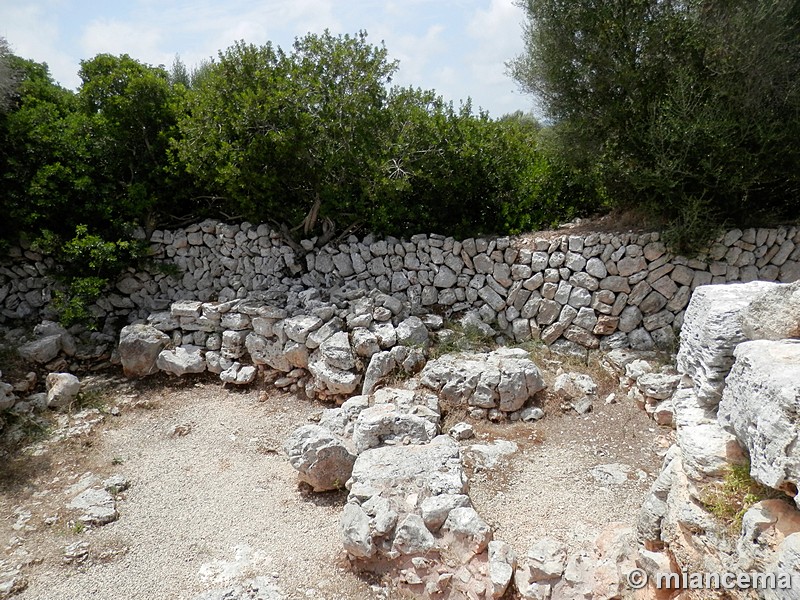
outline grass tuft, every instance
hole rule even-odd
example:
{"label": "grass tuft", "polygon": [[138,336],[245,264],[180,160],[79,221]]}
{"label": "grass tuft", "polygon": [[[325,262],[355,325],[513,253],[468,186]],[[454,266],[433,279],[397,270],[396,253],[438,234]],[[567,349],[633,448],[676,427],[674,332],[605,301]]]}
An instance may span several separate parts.
{"label": "grass tuft", "polygon": [[729,466],[721,482],[708,492],[703,499],[703,503],[706,509],[728,528],[729,533],[734,536],[738,536],[741,531],[743,517],[747,510],[759,501],[785,497],[782,493],[759,483],[750,477],[750,463]]}

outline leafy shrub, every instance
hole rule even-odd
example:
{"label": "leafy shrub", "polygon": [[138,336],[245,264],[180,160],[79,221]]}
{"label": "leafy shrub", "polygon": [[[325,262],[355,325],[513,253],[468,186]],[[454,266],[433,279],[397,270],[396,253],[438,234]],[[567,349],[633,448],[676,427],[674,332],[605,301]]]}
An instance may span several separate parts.
{"label": "leafy shrub", "polygon": [[146,255],[146,246],[141,242],[130,240],[105,241],[100,235],[89,233],[86,225],[78,225],[73,238],[64,242],[48,231],[36,242],[39,248],[54,255],[58,265],[58,271],[54,274],[61,287],[55,291],[53,306],[59,313],[61,324],[68,326],[79,323],[90,327],[94,325],[94,316],[89,309],[127,267],[134,265]]}

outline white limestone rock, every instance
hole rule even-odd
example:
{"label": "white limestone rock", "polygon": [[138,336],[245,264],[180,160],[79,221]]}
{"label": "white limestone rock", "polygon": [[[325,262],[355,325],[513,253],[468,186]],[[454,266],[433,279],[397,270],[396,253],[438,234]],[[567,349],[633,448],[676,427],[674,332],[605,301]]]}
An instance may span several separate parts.
{"label": "white limestone rock", "polygon": [[340,521],[340,530],[344,548],[348,555],[355,558],[369,558],[375,554],[376,548],[372,538],[371,519],[357,503],[349,502],[345,505]]}
{"label": "white limestone rock", "polygon": [[49,373],[46,379],[47,397],[47,406],[51,408],[58,408],[70,405],[75,399],[80,391],[81,385],[80,381],[75,375],[68,373]]}
{"label": "white limestone rock", "polygon": [[333,334],[321,343],[318,352],[327,365],[333,368],[345,371],[355,369],[356,365],[356,359],[350,344],[348,334],[343,331]]}
{"label": "white limestone rock", "polygon": [[497,408],[505,412],[513,412],[520,409],[528,399],[545,387],[540,371],[530,359],[525,351],[520,349],[502,348],[487,354],[479,354],[467,353],[455,355],[446,355],[428,363],[422,371],[420,378],[422,384],[438,393],[441,398],[456,405],[490,409]]}
{"label": "white limestone rock", "polygon": [[743,334],[750,340],[764,339],[769,340],[776,340],[800,337],[800,281],[790,284],[776,285],[766,291],[741,311],[739,317]]}
{"label": "white limestone rock", "polygon": [[392,549],[404,555],[423,555],[433,548],[435,541],[434,537],[428,529],[420,516],[412,513],[406,515],[404,519],[397,525],[394,536]]}
{"label": "white limestone rock", "polygon": [[159,353],[166,347],[170,340],[169,336],[150,325],[139,324],[125,326],[121,331],[118,351],[125,376],[131,378],[138,378],[148,376],[158,371],[156,363]]}
{"label": "white limestone rock", "polygon": [[377,384],[394,370],[397,365],[392,353],[388,351],[383,351],[372,355],[364,375],[364,380],[362,390],[362,394],[368,395],[373,392]]}
{"label": "white limestone rock", "polygon": [[491,528],[472,507],[458,507],[451,510],[441,529],[443,540],[464,562],[474,556],[486,550],[493,534]]}
{"label": "white limestone rock", "polygon": [[243,365],[238,362],[234,362],[231,366],[220,373],[220,379],[225,383],[229,383],[237,385],[246,385],[252,383],[255,379],[257,372],[255,367],[251,365]]}
{"label": "white limestone rock", "polygon": [[368,449],[391,443],[422,444],[430,442],[438,433],[438,426],[424,417],[400,410],[394,404],[379,404],[361,411],[355,424],[353,436],[353,442],[357,455]]}
{"label": "white limestone rock", "polygon": [[333,434],[325,428],[318,425],[304,425],[292,432],[284,443],[284,450],[288,456],[290,464],[300,473],[300,479],[311,485],[315,492],[331,490],[342,488],[350,478],[355,460],[355,455],[350,452],[343,440]]}
{"label": "white limestone rock", "polygon": [[597,391],[597,384],[589,375],[575,372],[563,373],[556,378],[553,385],[553,391],[570,399],[576,399],[585,396],[595,396]]}
{"label": "white limestone rock", "polygon": [[182,376],[188,373],[202,373],[206,368],[206,363],[199,347],[191,345],[179,346],[173,349],[162,350],[159,354],[156,363],[158,368],[178,376]]}
{"label": "white limestone rock", "polygon": [[[402,446],[384,446],[368,450],[359,455],[354,464],[351,478],[347,484],[351,498],[366,500],[375,495],[382,494],[387,497],[397,497],[405,500],[442,494],[465,494],[467,490],[467,479],[461,463],[459,445],[448,436],[439,435],[430,444]],[[407,508],[415,508],[415,502]]]}
{"label": "white limestone rock", "polygon": [[728,377],[717,417],[724,428],[735,434],[750,455],[751,476],[764,485],[791,493],[800,508],[798,489],[800,482],[800,341],[779,341],[760,340],[743,343],[736,347],[734,354],[736,360]]}
{"label": "white limestone rock", "polygon": [[310,333],[318,329],[323,325],[323,321],[318,317],[311,315],[302,315],[288,318],[283,321],[283,328],[285,333],[288,338],[299,343],[305,343]]}
{"label": "white limestone rock", "polygon": [[741,463],[745,460],[742,450],[735,436],[724,430],[717,420],[717,416],[714,410],[701,405],[693,388],[681,388],[673,395],[674,418],[677,431],[677,441],[682,452],[685,472],[690,479],[697,481],[720,478],[725,474],[730,464]]}
{"label": "white limestone rock", "polygon": [[267,365],[272,368],[285,373],[289,372],[294,368],[287,358],[284,353],[284,345],[280,342],[268,339],[255,333],[249,333],[245,339],[245,346],[254,364],[259,365]]}
{"label": "white limestone rock", "polygon": [[88,525],[103,525],[115,521],[118,517],[115,500],[113,495],[105,489],[98,487],[93,487],[83,491],[72,499],[68,504],[67,508],[81,513],[78,519],[82,522]]}
{"label": "white limestone rock", "polygon": [[468,496],[464,494],[441,494],[426,498],[421,502],[420,509],[421,515],[426,527],[434,533],[438,532],[452,510],[461,507],[471,507],[471,502]]}
{"label": "white limestone rock", "polygon": [[681,333],[681,343],[677,358],[678,371],[691,377],[700,403],[709,406],[716,406],[721,399],[725,379],[733,363],[733,350],[737,344],[747,340],[740,322],[740,314],[752,302],[777,285],[773,283],[755,282],[744,284],[716,285],[697,287],[686,310]]}
{"label": "white limestone rock", "polygon": [[396,329],[397,343],[401,345],[412,346],[420,346],[425,344],[428,340],[428,331],[421,319],[415,316],[412,316],[399,323]]}
{"label": "white limestone rock", "polygon": [[49,335],[33,340],[19,347],[18,352],[22,358],[27,361],[36,362],[42,364],[48,363],[57,357],[61,350],[61,334]]}
{"label": "white limestone rock", "polygon": [[[356,372],[341,369],[330,365],[321,351],[321,349],[317,349],[309,358],[308,370],[312,374],[319,389],[333,395],[349,395],[356,391],[361,380],[361,374]],[[330,348],[340,348],[338,345]]]}
{"label": "white limestone rock", "polygon": [[491,585],[489,592],[489,597],[494,600],[497,600],[504,595],[512,579],[516,565],[516,554],[513,549],[508,543],[502,541],[494,540],[489,542],[488,547],[488,563],[489,577]]}
{"label": "white limestone rock", "polygon": [[660,400],[664,400],[670,398],[676,389],[682,377],[676,374],[652,373],[644,373],[636,379],[637,386],[644,395],[653,398]]}

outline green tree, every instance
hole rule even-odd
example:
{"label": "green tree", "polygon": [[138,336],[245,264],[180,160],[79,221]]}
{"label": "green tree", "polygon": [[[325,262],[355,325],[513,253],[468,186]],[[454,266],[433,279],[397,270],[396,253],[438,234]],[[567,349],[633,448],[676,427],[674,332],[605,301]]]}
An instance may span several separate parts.
{"label": "green tree", "polygon": [[80,111],[92,120],[92,149],[96,162],[96,181],[101,190],[97,208],[109,222],[121,223],[140,223],[152,228],[164,212],[178,210],[189,201],[185,178],[172,170],[168,152],[171,137],[175,135],[180,103],[178,96],[185,92],[182,86],[171,87],[168,75],[164,69],[143,64],[126,55],[118,56],[102,54],[81,63],[80,75],[83,82],[78,93]]}
{"label": "green tree", "polygon": [[11,106],[13,102],[13,95],[16,91],[18,82],[18,78],[12,66],[11,61],[12,54],[6,38],[0,37],[0,113],[7,111]]}
{"label": "green tree", "polygon": [[508,66],[520,85],[540,98],[553,124],[562,157],[574,156],[573,164],[600,178],[612,199],[626,206],[643,204],[653,213],[677,225],[679,246],[698,240],[713,230],[713,223],[727,220],[742,224],[761,218],[797,216],[800,173],[798,70],[800,66],[799,3],[795,0],[770,0],[765,2],[693,0],[682,2],[658,0],[526,0],[520,3],[527,13],[526,51]]}
{"label": "green tree", "polygon": [[46,65],[11,56],[10,63],[20,80],[12,108],[3,119],[3,157],[5,165],[2,174],[4,193],[3,211],[5,239],[14,239],[21,231],[35,238],[45,229],[61,233],[68,232],[77,223],[76,219],[96,197],[92,174],[92,157],[88,147],[88,120],[77,113],[77,99],[75,94],[55,84]]}
{"label": "green tree", "polygon": [[373,168],[373,157],[380,154],[379,139],[385,120],[386,85],[397,66],[386,59],[386,49],[368,44],[366,34],[334,36],[327,32],[296,40],[289,54],[268,44],[260,47],[239,43],[221,53],[190,95],[187,113],[181,121],[176,150],[190,172],[204,181],[215,197],[224,197],[245,217],[261,220],[268,219],[289,223],[301,222],[306,233],[313,229],[319,217],[350,219],[361,211],[362,188]]}

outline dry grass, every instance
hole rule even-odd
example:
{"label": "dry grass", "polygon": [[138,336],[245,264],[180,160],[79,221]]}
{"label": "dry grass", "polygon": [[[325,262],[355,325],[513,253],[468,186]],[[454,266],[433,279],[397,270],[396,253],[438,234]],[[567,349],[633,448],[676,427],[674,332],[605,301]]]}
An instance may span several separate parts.
{"label": "dry grass", "polygon": [[750,477],[750,466],[749,462],[739,465],[730,465],[721,482],[715,484],[707,490],[703,500],[706,509],[727,527],[728,533],[733,537],[738,537],[741,531],[743,517],[747,510],[759,501],[770,499],[785,498],[784,494],[778,491],[762,485]]}

